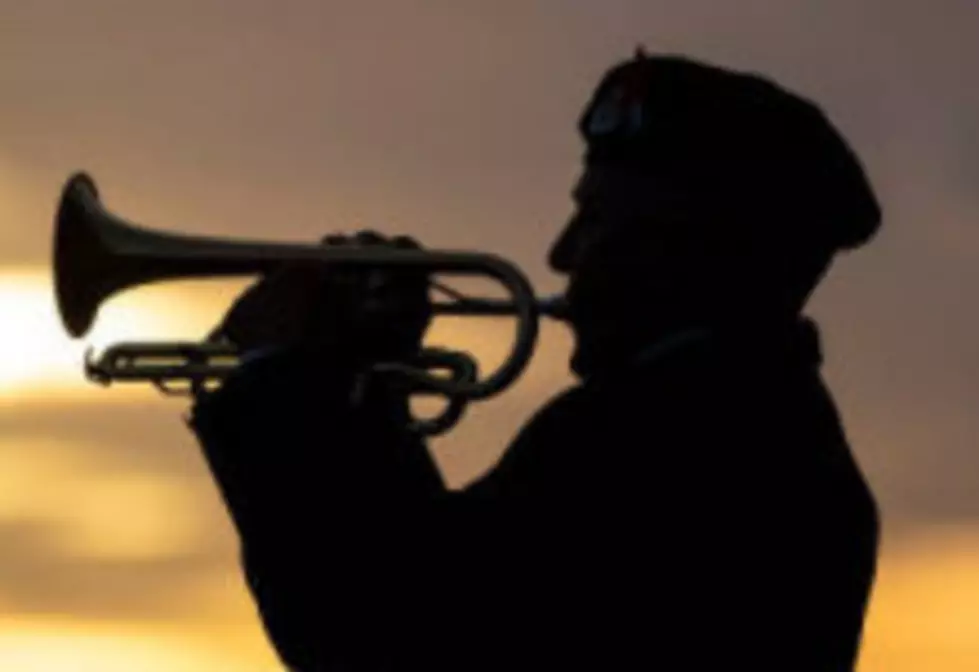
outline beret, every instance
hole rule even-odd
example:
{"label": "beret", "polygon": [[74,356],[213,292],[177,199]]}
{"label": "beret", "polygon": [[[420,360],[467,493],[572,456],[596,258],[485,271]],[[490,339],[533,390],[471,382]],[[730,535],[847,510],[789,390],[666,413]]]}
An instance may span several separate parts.
{"label": "beret", "polygon": [[817,105],[763,77],[673,55],[649,56],[640,49],[632,59],[613,66],[601,79],[577,124],[586,144],[585,164],[613,163],[660,176],[666,184],[680,185],[721,212],[739,215],[739,221],[754,221],[759,227],[781,227],[770,232],[797,236],[838,249],[856,248],[870,240],[880,227],[881,209],[865,171],[854,151]]}

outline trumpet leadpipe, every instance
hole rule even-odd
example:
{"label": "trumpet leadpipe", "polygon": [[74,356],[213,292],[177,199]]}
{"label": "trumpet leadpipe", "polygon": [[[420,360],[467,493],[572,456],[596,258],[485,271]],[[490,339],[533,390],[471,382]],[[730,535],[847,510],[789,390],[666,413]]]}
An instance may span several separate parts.
{"label": "trumpet leadpipe", "polygon": [[[464,297],[451,302],[433,304],[435,315],[480,316],[514,316],[518,314],[518,309],[514,302],[506,299],[493,299]],[[535,299],[534,303],[539,316],[560,320],[566,319],[567,313],[567,305],[565,297],[560,293]]]}

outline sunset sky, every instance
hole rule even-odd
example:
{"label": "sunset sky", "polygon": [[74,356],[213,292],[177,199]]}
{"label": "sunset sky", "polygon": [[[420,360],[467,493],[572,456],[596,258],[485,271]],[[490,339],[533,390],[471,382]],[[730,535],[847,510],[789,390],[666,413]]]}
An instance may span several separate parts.
{"label": "sunset sky", "polygon": [[[80,168],[93,174],[109,209],[145,226],[184,233],[299,241],[362,228],[413,235],[429,247],[499,252],[525,269],[541,293],[561,289],[543,262],[548,244],[567,218],[581,148],[574,123],[603,70],[644,43],[650,52],[677,52],[764,73],[819,101],[861,154],[886,210],[884,228],[870,247],[841,258],[810,308],[822,327],[828,382],[837,397],[854,450],[881,504],[886,538],[859,672],[979,670],[979,315],[974,304],[979,277],[979,4],[969,1],[770,0],[657,2],[616,0],[461,1],[175,0],[155,3],[117,0],[0,0],[0,527],[0,670],[55,672],[278,670],[237,571],[235,538],[193,440],[182,423],[186,400],[166,399],[143,387],[99,389],[81,378],[83,349],[128,339],[197,338],[213,324],[243,283],[189,282],[135,290],[107,304],[94,333],[82,343],[68,340],[55,316],[49,263],[53,209],[65,178]],[[530,371],[511,391],[472,410],[459,428],[432,445],[449,480],[461,485],[490,465],[529,414],[567,383],[568,334],[547,324]],[[503,357],[512,324],[480,328],[458,321],[435,326],[432,341],[472,349],[492,363]]]}

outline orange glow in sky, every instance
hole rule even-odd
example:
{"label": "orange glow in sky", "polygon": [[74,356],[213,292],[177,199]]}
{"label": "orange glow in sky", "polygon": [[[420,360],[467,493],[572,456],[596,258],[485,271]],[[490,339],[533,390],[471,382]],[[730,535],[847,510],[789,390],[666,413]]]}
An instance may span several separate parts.
{"label": "orange glow in sky", "polygon": [[135,626],[131,623],[89,624],[56,618],[38,622],[0,622],[0,669],[21,672],[213,672],[226,670],[236,672],[285,672],[270,654],[245,645],[231,646],[240,636],[233,632],[227,634],[224,641],[216,641],[190,631],[175,630],[172,626]]}
{"label": "orange glow in sky", "polygon": [[77,371],[81,350],[70,343],[59,331],[50,289],[43,285],[43,276],[35,272],[0,272],[0,305],[3,311],[5,327],[0,333],[0,350],[4,355],[0,360],[0,394],[10,395],[29,387],[65,384],[73,378],[70,374],[73,366]]}
{"label": "orange glow in sky", "polygon": [[[0,333],[0,397],[0,401],[57,400],[67,396],[89,398],[98,392],[83,376],[83,363],[86,349],[91,347],[96,354],[106,347],[120,342],[164,340],[178,337],[195,338],[205,331],[208,320],[217,320],[221,314],[212,308],[222,305],[213,300],[214,291],[180,292],[166,286],[139,288],[110,297],[102,306],[91,332],[81,339],[71,340],[61,324],[53,294],[51,274],[35,267],[13,270],[0,270],[0,306],[6,327]],[[126,394],[141,394],[137,387],[127,385]]]}

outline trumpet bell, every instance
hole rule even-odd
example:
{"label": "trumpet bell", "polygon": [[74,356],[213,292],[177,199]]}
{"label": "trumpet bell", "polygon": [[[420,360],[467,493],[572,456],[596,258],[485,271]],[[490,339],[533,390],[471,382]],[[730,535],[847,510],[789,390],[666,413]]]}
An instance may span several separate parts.
{"label": "trumpet bell", "polygon": [[99,305],[105,298],[119,287],[120,281],[104,272],[105,267],[113,261],[107,252],[99,229],[91,225],[93,218],[99,216],[98,192],[93,180],[83,172],[70,177],[62,192],[55,223],[53,271],[57,307],[64,327],[71,336],[77,338],[83,335],[90,329]]}
{"label": "trumpet bell", "polygon": [[90,330],[102,302],[121,290],[162,280],[199,276],[248,274],[266,269],[273,264],[246,257],[238,259],[226,252],[237,245],[206,238],[152,231],[119,218],[104,208],[94,181],[88,174],[81,172],[71,176],[63,188],[55,220],[54,251],[54,282],[57,306],[64,327],[73,338],[80,338]]}

